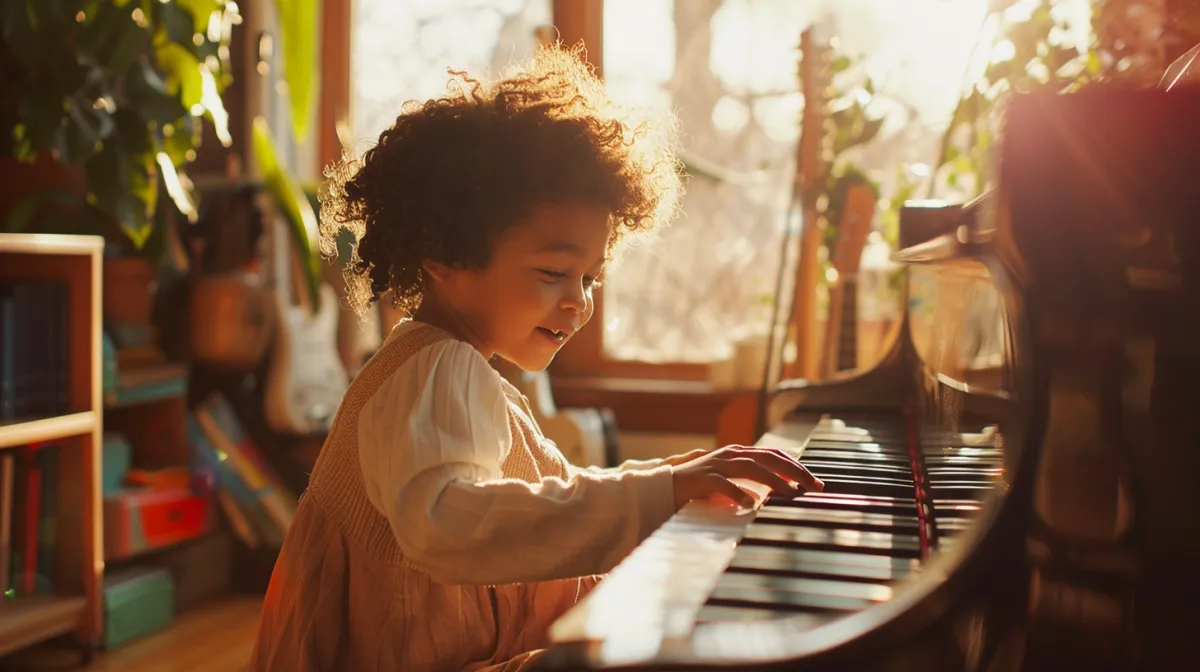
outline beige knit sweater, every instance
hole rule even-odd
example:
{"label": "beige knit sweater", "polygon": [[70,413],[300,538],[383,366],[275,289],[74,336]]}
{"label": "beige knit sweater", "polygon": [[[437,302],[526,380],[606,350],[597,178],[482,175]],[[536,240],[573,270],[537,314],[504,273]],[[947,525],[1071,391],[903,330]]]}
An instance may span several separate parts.
{"label": "beige knit sweater", "polygon": [[343,400],[282,549],[267,594],[251,669],[296,672],[340,670],[524,670],[545,646],[548,626],[595,586],[599,578],[674,513],[670,468],[656,463],[628,463],[615,470],[581,470],[571,466],[538,429],[525,399],[501,378],[473,348],[426,324],[403,322],[354,381]]}

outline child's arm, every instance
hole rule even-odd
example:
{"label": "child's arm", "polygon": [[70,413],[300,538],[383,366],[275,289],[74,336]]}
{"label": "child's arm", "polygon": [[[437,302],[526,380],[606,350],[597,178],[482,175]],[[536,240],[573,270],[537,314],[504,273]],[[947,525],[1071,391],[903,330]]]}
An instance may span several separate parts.
{"label": "child's arm", "polygon": [[545,580],[607,572],[677,510],[670,465],[613,473],[575,473],[569,482],[550,478],[534,483],[502,478],[501,466],[513,443],[507,420],[507,404],[498,375],[475,349],[459,341],[443,341],[417,353],[381,387],[359,413],[359,451],[368,497],[388,519],[404,556],[437,579],[446,583],[491,584]]}
{"label": "child's arm", "polygon": [[608,474],[627,471],[636,471],[653,469],[663,466],[673,466],[685,463],[710,453],[711,449],[700,448],[684,453],[663,458],[654,458],[646,460],[627,460],[614,467],[604,467],[594,466],[580,467],[573,465],[569,465],[572,474],[580,472],[598,474]]}

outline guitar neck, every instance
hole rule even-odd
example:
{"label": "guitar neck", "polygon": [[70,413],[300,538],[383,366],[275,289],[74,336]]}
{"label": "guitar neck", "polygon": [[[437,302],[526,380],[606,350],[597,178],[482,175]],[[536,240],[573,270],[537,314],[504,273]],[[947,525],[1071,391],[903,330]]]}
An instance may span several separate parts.
{"label": "guitar neck", "polygon": [[858,364],[858,342],[857,331],[858,321],[857,298],[857,279],[848,275],[842,279],[841,292],[841,315],[836,360],[836,371],[857,369]]}

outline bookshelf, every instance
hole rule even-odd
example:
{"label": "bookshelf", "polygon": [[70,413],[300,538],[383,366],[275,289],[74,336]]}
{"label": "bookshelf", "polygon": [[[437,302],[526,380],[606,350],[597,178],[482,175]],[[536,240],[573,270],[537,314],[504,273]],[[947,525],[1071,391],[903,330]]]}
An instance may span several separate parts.
{"label": "bookshelf", "polygon": [[54,441],[60,448],[56,487],[57,520],[55,529],[54,596],[0,598],[0,656],[56,636],[73,633],[88,653],[96,646],[102,631],[102,577],[104,569],[100,473],[102,436],[101,351],[102,315],[101,307],[103,238],[96,236],[0,233],[0,279],[38,279],[65,283],[69,331],[67,346],[67,413],[50,417],[19,419],[0,423],[0,451],[31,444]]}

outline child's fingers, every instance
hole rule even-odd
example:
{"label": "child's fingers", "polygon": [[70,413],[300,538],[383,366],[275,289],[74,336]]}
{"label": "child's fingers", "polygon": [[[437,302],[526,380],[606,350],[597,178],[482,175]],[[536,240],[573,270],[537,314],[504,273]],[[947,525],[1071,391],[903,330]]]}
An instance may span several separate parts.
{"label": "child's fingers", "polygon": [[787,494],[796,494],[796,490],[789,481],[779,474],[755,460],[747,457],[739,457],[720,462],[717,467],[720,474],[727,478],[739,478],[763,484],[777,492]]}
{"label": "child's fingers", "polygon": [[712,473],[707,476],[708,485],[711,494],[718,495],[737,505],[744,506],[753,506],[754,502],[754,497],[720,474]]}
{"label": "child's fingers", "polygon": [[699,448],[700,449],[695,449],[682,454],[676,455],[668,459],[667,463],[671,465],[679,465],[699,458],[711,452],[711,449]]}
{"label": "child's fingers", "polygon": [[755,449],[748,452],[747,456],[767,468],[798,484],[803,490],[811,492],[819,492],[823,490],[824,483],[815,477],[803,464],[781,451]]}

